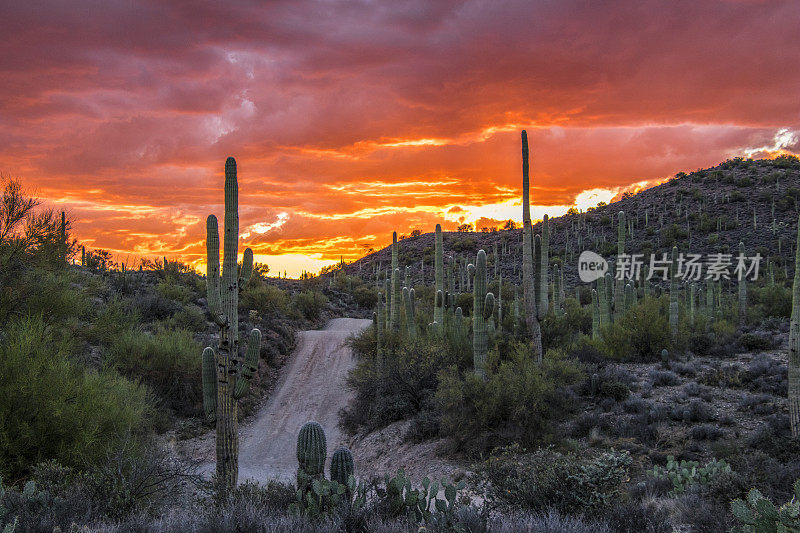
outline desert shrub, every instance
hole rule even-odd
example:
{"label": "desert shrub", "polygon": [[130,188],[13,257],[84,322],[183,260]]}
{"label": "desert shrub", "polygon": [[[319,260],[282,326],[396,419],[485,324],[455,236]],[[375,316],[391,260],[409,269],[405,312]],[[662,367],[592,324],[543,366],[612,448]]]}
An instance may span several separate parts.
{"label": "desert shrub", "polygon": [[255,310],[262,315],[270,315],[274,313],[286,313],[290,299],[286,292],[273,285],[265,282],[260,279],[252,278],[246,288],[240,293],[239,306],[240,310],[245,311]]}
{"label": "desert shrub", "polygon": [[689,433],[690,437],[695,440],[719,440],[724,434],[724,432],[716,426],[711,424],[703,424],[698,426],[694,426]]}
{"label": "desert shrub", "polygon": [[626,384],[618,381],[603,381],[600,386],[599,395],[602,397],[610,398],[618,402],[624,401],[630,395],[630,389]]}
{"label": "desert shrub", "polygon": [[137,295],[133,300],[133,309],[144,322],[152,322],[158,320],[168,319],[181,309],[181,305],[178,303],[157,293],[149,292]]}
{"label": "desert shrub", "polygon": [[67,466],[89,464],[103,456],[117,436],[128,430],[137,430],[143,427],[149,408],[145,398],[145,391],[112,371],[87,372],[68,359],[69,345],[56,340],[53,331],[45,326],[41,318],[34,317],[10,323],[0,346],[0,472],[13,478],[23,474],[33,465],[52,458]]}
{"label": "desert shrub", "polygon": [[383,365],[378,369],[375,363],[375,340],[373,328],[369,328],[362,333],[352,338],[350,342],[360,361],[348,377],[348,384],[356,393],[356,399],[341,413],[343,425],[351,431],[364,427],[373,429],[414,415],[422,410],[433,408],[431,400],[438,386],[438,371],[450,365],[463,365],[464,352],[458,352],[443,339],[421,337],[415,341],[409,341],[392,332],[386,332],[382,339],[385,352],[382,357]]}
{"label": "desert shrub", "polygon": [[658,370],[654,369],[649,371],[648,376],[649,380],[653,387],[668,386],[674,386],[679,384],[680,380],[676,374],[670,371]]}
{"label": "desert shrub", "polygon": [[108,348],[106,364],[128,377],[143,381],[155,391],[163,404],[183,415],[198,415],[202,392],[200,380],[201,348],[188,331],[180,330],[159,329],[154,335],[135,327],[119,334]]}
{"label": "desert shrub", "polygon": [[592,325],[591,309],[579,306],[575,299],[570,298],[565,301],[565,308],[562,314],[549,313],[544,318],[541,325],[543,349],[554,348],[564,348],[575,342],[579,334],[590,334]]}
{"label": "desert shrub", "polygon": [[99,309],[93,320],[89,321],[87,325],[80,330],[88,341],[97,344],[110,344],[121,332],[134,326],[138,321],[138,316],[136,312],[130,312],[130,302],[118,298],[114,298],[109,301]]}
{"label": "desert shrub", "polygon": [[25,269],[15,278],[3,285],[3,290],[0,294],[0,317],[9,315],[18,316],[41,315],[47,323],[56,323],[77,318],[89,318],[91,310],[91,305],[87,295],[74,285],[71,273],[58,270],[54,271],[36,267]]}
{"label": "desert shrub", "polygon": [[201,332],[205,330],[207,325],[205,312],[199,307],[193,304],[188,304],[175,314],[167,324],[170,328],[183,329],[195,332]]}
{"label": "desert shrub", "polygon": [[775,395],[776,396],[786,396],[788,384],[788,369],[786,365],[774,359],[767,357],[761,357],[749,363],[746,371],[741,376],[741,381],[752,391]]}
{"label": "desert shrub", "polygon": [[476,476],[486,488],[484,497],[491,503],[503,505],[513,508],[542,512],[552,509],[565,514],[573,514],[608,508],[621,497],[624,484],[628,479],[629,467],[632,461],[629,453],[612,450],[599,453],[564,454],[549,448],[543,448],[527,454],[517,446],[496,449],[485,461],[476,465]]}
{"label": "desert shrub", "polygon": [[328,298],[321,293],[311,290],[305,290],[294,295],[293,301],[293,305],[296,310],[303,317],[309,320],[317,320],[320,316],[322,310],[328,302]]}
{"label": "desert shrub", "polygon": [[746,351],[761,351],[770,349],[774,346],[774,342],[771,338],[761,335],[750,333],[745,333],[740,336],[738,340],[739,345]]}
{"label": "desert shrub", "polygon": [[194,298],[194,292],[188,287],[179,283],[175,280],[161,280],[156,287],[156,291],[161,297],[172,300],[184,305],[188,304]]}
{"label": "desert shrub", "polygon": [[617,320],[612,324],[607,325],[602,328],[602,338],[606,351],[614,358],[620,360],[654,360],[659,357],[660,351],[671,344],[670,333],[666,314],[663,309],[662,299],[645,298],[630,308]]}
{"label": "desert shrub", "polygon": [[502,360],[497,359],[497,351],[493,351],[487,370],[487,380],[483,380],[470,369],[460,372],[454,365],[439,372],[439,385],[436,392],[436,403],[440,416],[441,432],[453,438],[459,446],[478,452],[501,443],[516,442],[528,445],[552,439],[552,421],[557,419],[570,408],[571,398],[563,392],[564,387],[577,382],[581,377],[581,371],[574,362],[557,352],[548,352],[541,366],[536,363],[526,344],[519,344]]}
{"label": "desert shrub", "polygon": [[77,476],[79,488],[93,504],[95,514],[108,518],[117,519],[127,516],[134,512],[144,510],[154,511],[166,508],[177,503],[184,488],[199,484],[201,478],[195,474],[193,465],[186,463],[167,448],[154,441],[140,442],[126,438],[117,441],[117,445],[102,459]]}
{"label": "desert shrub", "polygon": [[714,417],[710,407],[703,401],[695,399],[691,401],[688,405],[676,406],[671,410],[671,418],[674,420],[680,420],[693,423],[698,422],[710,422]]}
{"label": "desert shrub", "polygon": [[370,309],[374,308],[377,302],[377,291],[365,286],[359,286],[353,292],[353,298],[358,306],[366,309]]}
{"label": "desert shrub", "polygon": [[748,296],[755,304],[761,307],[763,316],[768,317],[789,317],[791,313],[792,297],[791,289],[778,284],[768,284],[762,287],[755,287],[749,289]]}

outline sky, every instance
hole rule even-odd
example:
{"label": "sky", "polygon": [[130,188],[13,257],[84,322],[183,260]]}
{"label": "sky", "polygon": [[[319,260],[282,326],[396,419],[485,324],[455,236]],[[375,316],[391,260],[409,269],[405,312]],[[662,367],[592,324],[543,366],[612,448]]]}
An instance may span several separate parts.
{"label": "sky", "polygon": [[487,226],[509,218],[521,220],[520,130],[527,129],[532,150],[532,216],[561,215],[572,205],[585,209],[629,189],[656,184],[678,172],[711,166],[734,156],[757,157],[800,152],[800,3],[795,0],[663,1],[525,1],[479,0],[207,2],[57,1],[14,0],[0,4],[3,31],[0,53],[0,174],[18,179],[48,205],[65,210],[73,220],[74,236],[88,248],[107,248],[120,258],[166,257],[202,266],[205,261],[205,219],[211,212],[223,220],[223,173],[226,156],[236,157],[239,171],[241,247],[252,246],[256,259],[291,277],[344,259],[349,262],[391,243],[391,233],[429,232],[438,222],[451,231],[463,222]]}

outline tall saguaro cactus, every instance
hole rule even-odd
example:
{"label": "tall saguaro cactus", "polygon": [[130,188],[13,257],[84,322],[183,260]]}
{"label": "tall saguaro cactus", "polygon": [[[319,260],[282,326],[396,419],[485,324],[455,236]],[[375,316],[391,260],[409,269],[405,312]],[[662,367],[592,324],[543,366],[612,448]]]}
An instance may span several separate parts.
{"label": "tall saguaro cactus", "polygon": [[677,246],[673,246],[671,255],[670,278],[670,293],[669,316],[669,322],[672,340],[674,344],[677,340],[678,330],[678,285],[677,281],[678,271],[678,253]]}
{"label": "tall saguaro cactus", "polygon": [[443,242],[441,225],[437,224],[435,228],[435,286],[434,293],[435,297],[434,308],[434,322],[441,332],[444,321],[444,302],[440,300],[438,295],[440,292],[444,295],[444,277],[443,254]]}
{"label": "tall saguaro cactus", "polygon": [[486,254],[484,250],[479,250],[476,260],[476,265],[470,268],[470,274],[474,276],[473,285],[473,352],[475,373],[482,378],[486,379],[486,364],[488,341],[486,322],[493,314],[495,305],[495,299],[493,293],[487,293],[487,283]]}
{"label": "tall saguaro cactus", "polygon": [[549,290],[549,221],[548,216],[546,213],[543,218],[542,225],[541,239],[540,266],[539,296],[538,317],[541,321],[547,314],[548,310],[549,298],[548,294]]}
{"label": "tall saguaro cactus", "polygon": [[407,328],[409,337],[413,339],[417,337],[417,327],[415,317],[415,290],[407,287],[403,287],[402,292],[404,303]]}
{"label": "tall saguaro cactus", "polygon": [[[226,488],[234,488],[238,479],[238,447],[237,400],[246,393],[250,379],[256,370],[262,333],[257,328],[251,331],[245,361],[241,359],[239,353],[238,304],[239,291],[247,282],[252,272],[253,258],[252,250],[248,247],[244,252],[242,268],[240,273],[237,265],[239,230],[237,169],[235,160],[229,156],[225,165],[225,205],[223,265],[220,273],[219,250],[219,234],[217,218],[212,214],[207,219],[207,297],[210,316],[220,328],[219,343],[216,352],[211,348],[206,348],[203,354],[204,405],[207,418],[216,421],[216,472],[218,481]],[[215,380],[210,368],[212,361],[215,365]]]}
{"label": "tall saguaro cactus", "polygon": [[[747,310],[747,285],[746,278],[743,274],[738,281],[738,318],[740,327],[745,325]],[[745,250],[743,242],[739,242],[739,255],[743,259]]]}
{"label": "tall saguaro cactus", "polygon": [[526,325],[532,341],[533,355],[540,365],[542,361],[542,336],[537,311],[537,300],[538,294],[536,290],[533,241],[529,207],[529,160],[527,135],[524,129],[522,135],[522,162],[523,184],[523,299]]}
{"label": "tall saguaro cactus", "polygon": [[790,324],[789,341],[788,382],[788,395],[791,431],[794,438],[800,437],[800,217],[798,217],[796,254],[795,255],[795,270],[793,288],[792,308]]}
{"label": "tall saguaro cactus", "polygon": [[[614,296],[614,319],[616,319],[624,313],[625,306],[624,293],[625,282],[622,275],[620,275],[616,280]],[[617,263],[619,266],[619,262],[624,254],[625,234],[625,215],[623,211],[618,212],[618,228]]]}
{"label": "tall saguaro cactus", "polygon": [[390,326],[392,330],[397,330],[399,326],[401,303],[401,297],[400,274],[398,263],[398,254],[397,233],[393,231],[393,239],[391,251],[391,289]]}

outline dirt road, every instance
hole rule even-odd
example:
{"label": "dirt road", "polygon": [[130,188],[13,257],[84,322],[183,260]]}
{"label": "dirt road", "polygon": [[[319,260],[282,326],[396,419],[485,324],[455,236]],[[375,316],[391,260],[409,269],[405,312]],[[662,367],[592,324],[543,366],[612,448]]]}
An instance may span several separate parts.
{"label": "dirt road", "polygon": [[296,440],[299,429],[305,422],[314,420],[320,423],[326,432],[329,458],[335,449],[343,443],[342,436],[337,426],[339,410],[347,405],[352,396],[345,387],[345,380],[349,371],[355,364],[351,351],[344,342],[351,335],[371,325],[371,320],[347,318],[338,318],[328,323],[325,329],[300,332],[298,336],[298,344],[294,354],[266,405],[261,408],[251,423],[240,428],[239,481],[251,480],[264,482],[272,478],[280,478],[289,481],[294,481],[297,466],[296,453]]}

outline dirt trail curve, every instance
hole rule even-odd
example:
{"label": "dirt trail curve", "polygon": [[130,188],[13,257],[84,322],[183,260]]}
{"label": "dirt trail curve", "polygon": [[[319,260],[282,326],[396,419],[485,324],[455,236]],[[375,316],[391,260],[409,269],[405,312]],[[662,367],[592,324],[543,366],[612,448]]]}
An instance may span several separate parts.
{"label": "dirt trail curve", "polygon": [[339,410],[348,404],[353,394],[344,386],[348,371],[355,365],[351,349],[344,344],[349,336],[371,325],[371,319],[338,318],[330,321],[323,330],[304,331],[298,334],[298,344],[290,362],[285,369],[268,402],[259,410],[253,421],[240,429],[239,479],[263,482],[275,477],[290,481],[294,480],[297,466],[296,453],[296,440],[299,429],[307,421],[314,420],[320,423],[326,432],[329,455],[345,442],[337,426]]}

